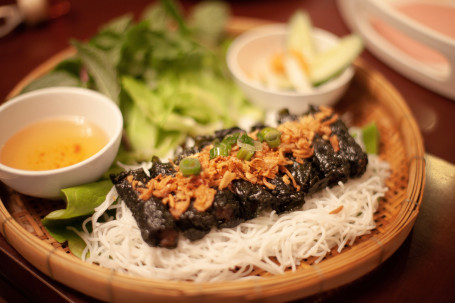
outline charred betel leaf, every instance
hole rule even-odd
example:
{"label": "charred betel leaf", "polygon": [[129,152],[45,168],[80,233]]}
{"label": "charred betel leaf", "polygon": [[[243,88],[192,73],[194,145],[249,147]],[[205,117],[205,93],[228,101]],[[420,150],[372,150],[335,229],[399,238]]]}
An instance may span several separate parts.
{"label": "charred betel leaf", "polygon": [[[195,138],[195,146],[183,148],[171,163],[163,163],[154,157],[152,166],[147,175],[142,169],[126,172],[111,177],[119,195],[130,209],[139,226],[144,240],[152,246],[172,248],[177,246],[179,234],[183,234],[189,240],[194,241],[202,238],[214,228],[230,228],[258,216],[263,211],[275,210],[278,214],[299,209],[303,206],[305,197],[328,186],[333,186],[341,182],[346,182],[348,178],[359,177],[365,172],[368,161],[367,155],[350,135],[346,126],[337,116],[328,116],[323,121],[330,121],[331,136],[336,136],[336,147],[327,137],[316,133],[312,141],[313,154],[309,157],[299,160],[291,153],[285,154],[291,163],[265,183],[261,184],[241,178],[235,178],[225,187],[221,189],[214,187],[215,193],[212,204],[204,211],[198,210],[193,199],[190,203],[189,207],[177,217],[170,212],[168,202],[152,196],[144,200],[140,198],[140,193],[144,191],[148,181],[160,175],[175,176],[176,172],[173,165],[177,165],[183,158],[195,155],[208,146],[221,141],[227,136],[243,131],[236,127],[218,131],[212,136],[202,136]],[[283,110],[278,117],[279,122],[296,121],[299,117]],[[252,129],[258,131],[266,126],[259,123]],[[318,113],[318,108],[310,107],[309,114]]]}

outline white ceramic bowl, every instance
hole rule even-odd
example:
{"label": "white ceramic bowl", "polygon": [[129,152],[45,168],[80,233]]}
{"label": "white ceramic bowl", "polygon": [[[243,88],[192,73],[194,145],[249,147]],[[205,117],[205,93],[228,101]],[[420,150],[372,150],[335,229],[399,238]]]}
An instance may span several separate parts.
{"label": "white ceramic bowl", "polygon": [[[254,69],[257,68],[258,62],[263,62],[266,58],[270,58],[275,54],[284,50],[287,31],[287,24],[272,24],[259,27],[248,31],[235,38],[228,50],[227,55],[227,64],[236,82],[250,100],[257,105],[268,110],[279,110],[285,108],[289,109],[293,113],[299,114],[304,112],[308,109],[308,105],[322,105],[331,106],[344,94],[354,74],[354,70],[352,66],[348,67],[337,77],[307,93],[301,93],[293,91],[281,91],[268,88],[257,81],[253,79],[249,75],[254,74]],[[314,28],[313,33],[315,40],[315,45],[318,50],[325,50],[336,44],[339,39],[338,37],[322,29]]]}
{"label": "white ceramic bowl", "polygon": [[0,148],[17,131],[30,124],[48,118],[72,115],[84,117],[88,121],[99,126],[108,135],[108,143],[97,153],[85,160],[76,164],[58,169],[38,171],[24,170],[13,168],[0,163],[0,178],[2,182],[19,192],[28,195],[43,198],[58,198],[61,194],[61,189],[96,181],[106,172],[112,163],[117,153],[121,139],[123,124],[122,114],[115,103],[105,96],[92,90],[72,87],[56,87],[33,91],[16,97],[6,102],[0,106]]}

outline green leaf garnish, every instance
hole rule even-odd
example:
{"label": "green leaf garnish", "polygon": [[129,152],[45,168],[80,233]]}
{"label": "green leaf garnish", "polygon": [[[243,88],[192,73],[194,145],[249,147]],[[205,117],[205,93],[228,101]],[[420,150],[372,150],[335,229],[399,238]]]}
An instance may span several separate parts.
{"label": "green leaf garnish", "polygon": [[76,48],[79,56],[94,80],[97,90],[107,96],[118,104],[118,98],[120,91],[120,87],[118,82],[116,69],[111,59],[101,50],[88,44],[84,44],[74,40],[72,43]]}
{"label": "green leaf garnish", "polygon": [[76,233],[68,228],[68,225],[78,230],[81,230],[82,223],[88,215],[93,214],[95,208],[105,201],[107,194],[113,186],[110,180],[103,180],[97,182],[69,188],[61,190],[67,203],[66,208],[54,211],[48,214],[42,221],[43,225],[54,239],[62,244],[67,240],[71,250],[76,256],[81,253],[85,244]]}
{"label": "green leaf garnish", "polygon": [[373,122],[362,127],[362,136],[366,151],[369,154],[378,154],[379,152],[379,141],[380,135],[377,127],[375,123]]}

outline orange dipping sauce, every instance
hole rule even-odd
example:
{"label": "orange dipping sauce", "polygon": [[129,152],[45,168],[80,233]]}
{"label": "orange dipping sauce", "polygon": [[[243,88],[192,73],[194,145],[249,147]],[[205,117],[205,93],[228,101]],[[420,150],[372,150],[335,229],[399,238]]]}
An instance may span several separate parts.
{"label": "orange dipping sauce", "polygon": [[73,116],[43,120],[32,124],[22,129],[9,138],[6,142],[0,149],[0,163],[13,168],[36,171],[57,169],[78,163],[92,156],[102,149],[108,143],[108,137],[100,127],[88,121],[81,117]]}

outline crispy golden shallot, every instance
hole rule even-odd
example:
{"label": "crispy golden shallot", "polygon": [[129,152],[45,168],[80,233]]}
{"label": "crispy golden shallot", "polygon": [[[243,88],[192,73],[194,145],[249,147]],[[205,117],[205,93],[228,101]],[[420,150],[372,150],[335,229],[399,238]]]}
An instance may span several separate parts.
{"label": "crispy golden shallot", "polygon": [[[262,150],[257,151],[249,162],[236,157],[238,146],[234,145],[228,156],[220,156],[210,159],[210,150],[213,146],[209,145],[193,156],[200,160],[202,171],[197,175],[186,177],[180,172],[178,166],[174,165],[176,172],[175,176],[166,176],[160,175],[152,179],[146,184],[140,184],[135,181],[131,185],[140,192],[139,199],[146,200],[152,197],[162,198],[163,203],[168,204],[171,213],[177,220],[190,206],[192,200],[194,209],[202,212],[206,210],[212,205],[217,189],[221,190],[229,187],[232,181],[242,179],[255,184],[263,185],[272,190],[276,186],[269,182],[280,172],[284,174],[282,178],[286,184],[292,184],[297,191],[301,189],[286,166],[294,162],[285,156],[290,153],[298,163],[303,163],[304,159],[311,157],[315,153],[312,144],[314,136],[319,135],[330,140],[331,145],[336,152],[340,150],[337,137],[331,134],[330,125],[339,118],[330,108],[320,107],[320,111],[313,115],[306,115],[294,121],[285,122],[277,127],[281,134],[281,144],[275,148],[270,148],[266,143],[262,143]],[[250,134],[255,140],[257,132]]]}
{"label": "crispy golden shallot", "polygon": [[340,149],[338,138],[336,135],[333,135],[329,137],[329,142],[330,140],[331,145],[335,152],[338,152]]}
{"label": "crispy golden shallot", "polygon": [[193,203],[195,209],[201,212],[202,212],[209,208],[211,205],[213,201],[214,197],[216,193],[216,190],[205,185],[201,185],[196,189],[194,193],[196,198],[194,204]]}
{"label": "crispy golden shallot", "polygon": [[235,173],[228,171],[226,171],[223,176],[218,187],[221,190],[228,187],[228,186],[232,181],[236,179],[237,175]]}

